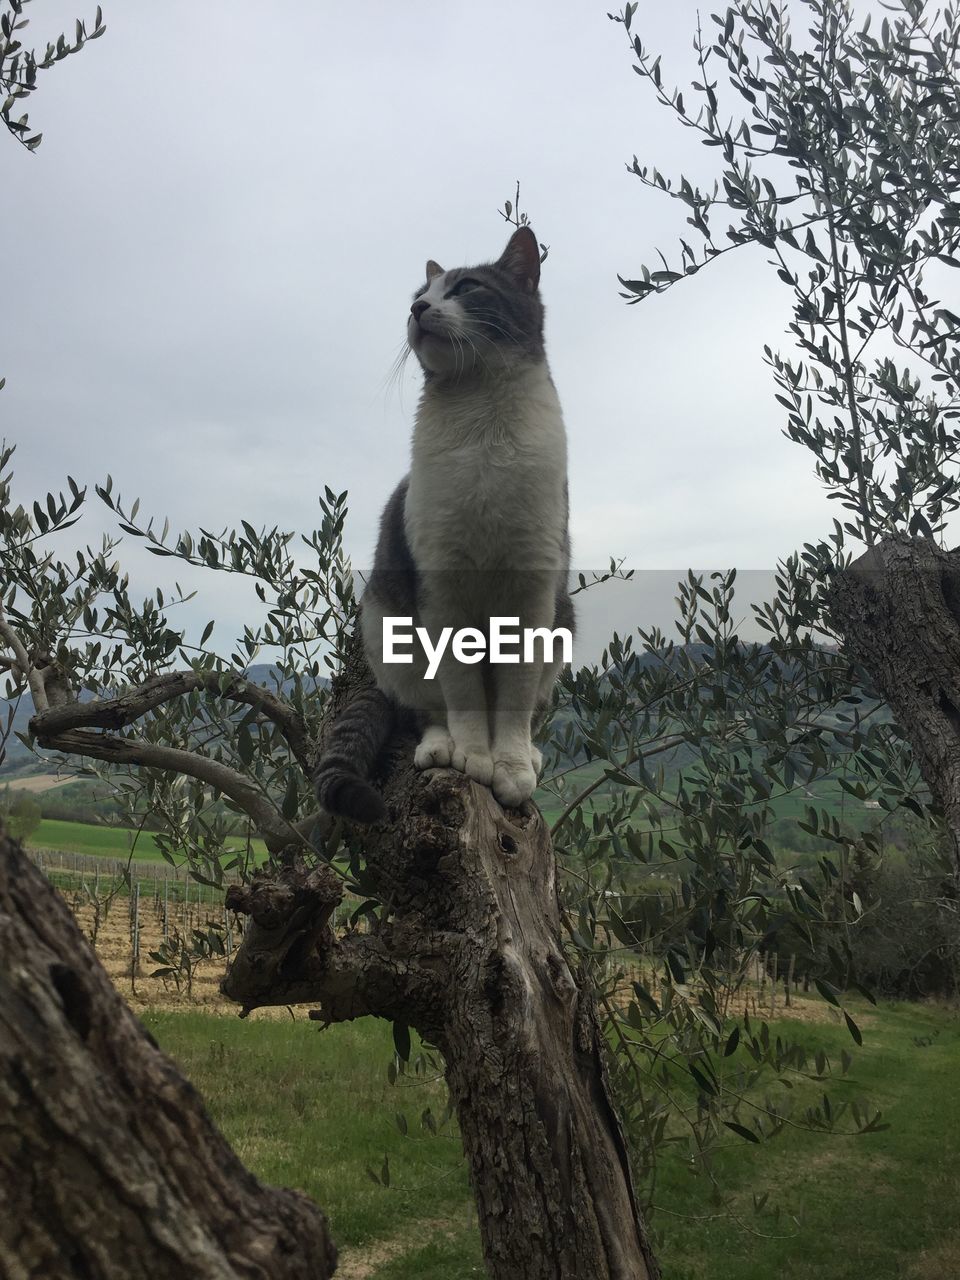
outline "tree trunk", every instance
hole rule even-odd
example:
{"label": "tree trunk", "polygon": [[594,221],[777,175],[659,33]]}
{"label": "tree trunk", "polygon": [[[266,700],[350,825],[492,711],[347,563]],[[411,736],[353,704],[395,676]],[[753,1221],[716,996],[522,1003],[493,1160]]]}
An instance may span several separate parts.
{"label": "tree trunk", "polygon": [[469,786],[454,865],[475,906],[457,943],[444,1024],[434,1034],[442,1051],[470,1165],[487,1261],[496,1280],[596,1277],[601,1280],[643,1280],[656,1274],[634,1197],[625,1142],[608,1090],[600,1033],[590,992],[578,987],[562,952],[552,849],[545,823],[536,809],[526,818],[507,819],[487,789]]}
{"label": "tree trunk", "polygon": [[209,1119],[196,1093],[120,999],[59,895],[7,837],[0,832],[0,1275],[9,1280],[324,1280],[333,1275],[337,1259],[321,1211],[301,1193],[262,1186],[241,1164]]}
{"label": "tree trunk", "polygon": [[[364,832],[358,844],[360,888],[383,904],[372,932],[335,935],[328,925],[342,890],[331,868],[309,868],[295,858],[280,872],[259,873],[251,884],[230,890],[227,905],[250,916],[243,941],[224,984],[225,993],[246,1006],[314,1001],[321,1021],[336,1022],[371,1014],[413,1026],[442,1053],[471,1171],[486,1261],[494,1280],[656,1280],[660,1273],[649,1246],[632,1186],[627,1150],[608,1087],[602,1041],[590,988],[575,978],[563,953],[553,850],[545,821],[532,803],[517,812],[503,810],[490,791],[449,770],[419,775],[413,770],[411,740],[398,736],[382,771],[390,821]],[[341,686],[341,705],[368,678],[360,660]]]}
{"label": "tree trunk", "polygon": [[952,844],[956,873],[960,879],[960,552],[946,552],[927,541],[892,534],[837,576],[826,595],[828,615],[843,639],[844,651],[863,666],[890,707],[912,749],[919,771],[944,815]]}
{"label": "tree trunk", "polygon": [[366,846],[367,875],[390,887],[389,903],[373,932],[334,936],[328,923],[340,891],[330,870],[293,864],[278,874],[260,873],[251,885],[230,889],[227,905],[252,917],[223,990],[246,1006],[316,1001],[319,1019],[332,1023],[372,1014],[414,1026],[444,1057],[476,1194],[480,1228],[490,1274],[499,1280],[652,1280],[659,1276],[634,1197],[625,1142],[610,1098],[600,1034],[589,989],[576,982],[562,951],[552,848],[544,821],[533,805],[524,813],[504,813],[488,789],[445,771],[427,778],[407,773],[388,793],[404,797],[394,822]]}

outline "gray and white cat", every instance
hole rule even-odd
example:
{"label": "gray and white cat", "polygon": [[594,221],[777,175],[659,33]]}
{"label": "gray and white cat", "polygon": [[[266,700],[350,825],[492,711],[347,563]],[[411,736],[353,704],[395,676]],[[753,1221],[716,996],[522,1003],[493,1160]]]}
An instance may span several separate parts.
{"label": "gray and white cat", "polygon": [[434,646],[443,628],[475,628],[487,635],[492,617],[518,618],[520,629],[573,627],[573,611],[567,588],[569,561],[566,439],[559,400],[544,356],[539,247],[532,231],[524,225],[516,231],[496,263],[445,271],[432,260],[411,307],[406,336],[424,371],[424,387],[416,415],[410,472],[393,493],[383,513],[373,570],[360,602],[364,648],[378,687],[354,700],[333,727],[315,779],[319,798],[326,810],[362,821],[378,821],[385,813],[382,798],[367,781],[398,712],[414,712],[423,732],[414,760],[418,768],[451,767],[490,787],[503,806],[518,806],[533,793],[541,761],[530,732],[547,705],[562,660],[503,663],[457,661],[448,645],[434,679],[427,679],[424,649],[414,644],[412,664],[384,662],[383,619],[404,616],[426,630]]}

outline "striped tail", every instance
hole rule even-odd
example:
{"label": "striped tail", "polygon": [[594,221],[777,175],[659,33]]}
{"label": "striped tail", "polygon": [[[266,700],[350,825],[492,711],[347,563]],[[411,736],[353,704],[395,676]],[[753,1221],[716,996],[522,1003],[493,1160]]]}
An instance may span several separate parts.
{"label": "striped tail", "polygon": [[381,822],[387,815],[386,806],[380,794],[368,781],[379,756],[391,733],[395,722],[395,709],[390,699],[378,689],[370,688],[359,693],[336,719],[329,734],[323,755],[314,775],[314,784],[319,802],[328,813],[362,823]]}

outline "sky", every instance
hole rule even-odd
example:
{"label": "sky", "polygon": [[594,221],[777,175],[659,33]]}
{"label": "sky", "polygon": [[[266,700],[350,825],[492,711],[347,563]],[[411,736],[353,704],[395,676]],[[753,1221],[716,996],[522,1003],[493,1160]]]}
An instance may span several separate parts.
{"label": "sky", "polygon": [[[549,252],[542,276],[549,362],[563,404],[570,445],[573,563],[586,571],[619,557],[638,572],[634,585],[592,591],[579,656],[594,656],[610,626],[669,624],[674,581],[688,568],[738,568],[759,595],[776,560],[829,529],[834,512],[812,473],[812,459],[782,435],[784,420],[762,352],[763,343],[788,350],[789,296],[755,248],[734,252],[664,296],[626,307],[617,282],[674,247],[686,229],[681,205],[647,190],[625,167],[634,155],[668,173],[707,178],[714,157],[656,103],[633,67],[625,31],[593,0],[383,3],[170,1],[161,7],[104,0],[105,36],[45,74],[27,106],[44,142],[34,154],[0,137],[0,171],[6,210],[2,268],[5,301],[0,434],[17,443],[15,495],[22,502],[63,487],[66,473],[91,486],[110,473],[123,497],[175,528],[275,525],[305,531],[315,528],[323,485],[351,492],[347,544],[356,568],[369,567],[380,508],[406,468],[420,378],[412,358],[399,384],[389,380],[427,257],[449,267],[496,258],[511,233],[496,211],[521,183],[521,205]],[[127,538],[120,555],[142,593],[176,579],[203,592],[189,616],[198,629],[215,616],[221,652],[251,614],[252,593],[233,578],[175,570]],[[697,8],[690,0],[641,0],[633,32],[663,57],[664,80],[690,81]],[[23,42],[39,46],[95,11],[86,0],[34,0]],[[95,497],[71,541],[95,543],[112,518]]]}

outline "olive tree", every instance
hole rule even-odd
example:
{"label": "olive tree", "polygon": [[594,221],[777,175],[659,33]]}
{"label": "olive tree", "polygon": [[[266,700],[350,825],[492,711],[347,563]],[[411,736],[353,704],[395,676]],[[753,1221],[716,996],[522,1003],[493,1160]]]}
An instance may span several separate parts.
{"label": "olive tree", "polygon": [[765,349],[789,437],[812,454],[817,475],[842,511],[831,538],[803,548],[805,572],[821,589],[816,616],[891,705],[946,827],[960,875],[960,842],[958,561],[943,545],[950,515],[960,506],[960,315],[937,295],[950,296],[960,263],[960,80],[960,14],[954,4],[935,9],[919,0],[896,0],[883,6],[882,22],[858,16],[849,0],[802,0],[794,5],[747,0],[712,16],[709,31],[697,28],[693,44],[699,72],[687,96],[664,84],[662,65],[633,30],[635,3],[614,17],[628,35],[635,70],[661,102],[717,156],[715,178],[706,188],[682,176],[672,179],[634,157],[629,169],[645,184],[685,206],[692,244],[681,238],[678,259],[620,282],[631,304],[685,282],[729,253],[760,249],[793,297],[792,354]]}

